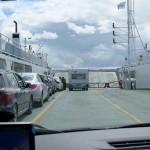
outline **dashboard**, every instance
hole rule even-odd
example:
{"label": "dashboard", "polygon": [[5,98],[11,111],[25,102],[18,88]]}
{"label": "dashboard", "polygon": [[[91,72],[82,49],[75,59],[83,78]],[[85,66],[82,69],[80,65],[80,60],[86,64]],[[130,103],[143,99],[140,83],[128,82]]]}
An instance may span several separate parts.
{"label": "dashboard", "polygon": [[135,127],[137,128],[133,128],[113,129],[101,130],[87,131],[62,133],[45,135],[41,135],[35,136],[35,149],[38,150],[111,150],[115,149],[119,150],[138,149],[150,149],[150,127]]}
{"label": "dashboard", "polygon": [[34,125],[30,123],[1,123],[0,126],[0,150],[6,149],[19,150],[115,150],[113,149],[120,150],[139,150],[150,149],[150,124],[138,125],[130,127],[128,126],[120,127],[112,129],[100,129],[102,130],[94,129],[95,130],[89,129],[84,129],[84,131],[80,130],[82,129],[69,131],[58,131],[48,130],[38,125]]}

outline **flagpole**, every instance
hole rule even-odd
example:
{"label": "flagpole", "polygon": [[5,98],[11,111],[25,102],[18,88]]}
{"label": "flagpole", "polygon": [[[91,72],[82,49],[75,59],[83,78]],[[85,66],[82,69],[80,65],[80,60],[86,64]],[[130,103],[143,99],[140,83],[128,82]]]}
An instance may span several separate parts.
{"label": "flagpole", "polygon": [[128,64],[130,64],[130,53],[131,49],[130,44],[130,31],[131,25],[130,27],[131,22],[130,11],[130,7],[129,0],[127,0],[127,18],[128,32]]}
{"label": "flagpole", "polygon": [[[132,34],[131,36],[132,25],[131,21],[132,17],[131,19],[132,15],[131,17],[132,14],[131,10],[132,12],[131,8],[132,6],[131,5],[131,1],[133,0],[127,0],[127,12],[128,20],[127,18],[128,30],[128,67],[130,67],[131,63],[131,40],[132,36],[131,38]],[[128,80],[129,82],[127,86],[127,90],[128,89],[132,88],[130,86],[131,82],[130,73],[130,68],[128,71]]]}

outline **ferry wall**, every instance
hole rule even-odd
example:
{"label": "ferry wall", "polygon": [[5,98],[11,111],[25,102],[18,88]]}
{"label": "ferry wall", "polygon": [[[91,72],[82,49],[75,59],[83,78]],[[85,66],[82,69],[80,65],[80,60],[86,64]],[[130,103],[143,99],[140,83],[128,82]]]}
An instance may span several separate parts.
{"label": "ferry wall", "polygon": [[[117,84],[114,86],[119,87],[118,82],[118,78],[116,72],[110,72],[94,71],[89,71],[89,83],[93,83],[94,84],[98,83],[102,85],[102,88],[105,84],[106,83],[113,83]],[[54,76],[63,77],[67,78],[66,79],[67,84],[68,82],[68,71],[59,71],[61,72],[57,71],[57,73],[55,70]]]}
{"label": "ferry wall", "polygon": [[149,67],[150,69],[150,64],[142,64],[144,65],[140,64],[142,65],[137,65],[136,68],[136,89],[150,89],[150,70]]}

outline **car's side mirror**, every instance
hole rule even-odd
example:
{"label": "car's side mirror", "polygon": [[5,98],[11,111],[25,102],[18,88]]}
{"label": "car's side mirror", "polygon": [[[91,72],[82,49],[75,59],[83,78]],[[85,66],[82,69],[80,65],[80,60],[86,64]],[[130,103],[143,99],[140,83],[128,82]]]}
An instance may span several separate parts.
{"label": "car's side mirror", "polygon": [[26,83],[26,88],[31,88],[31,83]]}
{"label": "car's side mirror", "polygon": [[45,84],[48,85],[48,80],[45,80]]}
{"label": "car's side mirror", "polygon": [[21,88],[25,86],[24,85],[22,81],[17,82],[19,83],[19,85]]}

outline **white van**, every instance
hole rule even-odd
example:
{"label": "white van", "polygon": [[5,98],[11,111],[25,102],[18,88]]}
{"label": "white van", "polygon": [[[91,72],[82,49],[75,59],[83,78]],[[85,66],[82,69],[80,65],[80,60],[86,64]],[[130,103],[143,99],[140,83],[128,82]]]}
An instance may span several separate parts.
{"label": "white van", "polygon": [[89,80],[89,70],[87,69],[69,69],[68,74],[68,85],[69,91],[73,91],[71,90],[76,89],[88,90]]}

